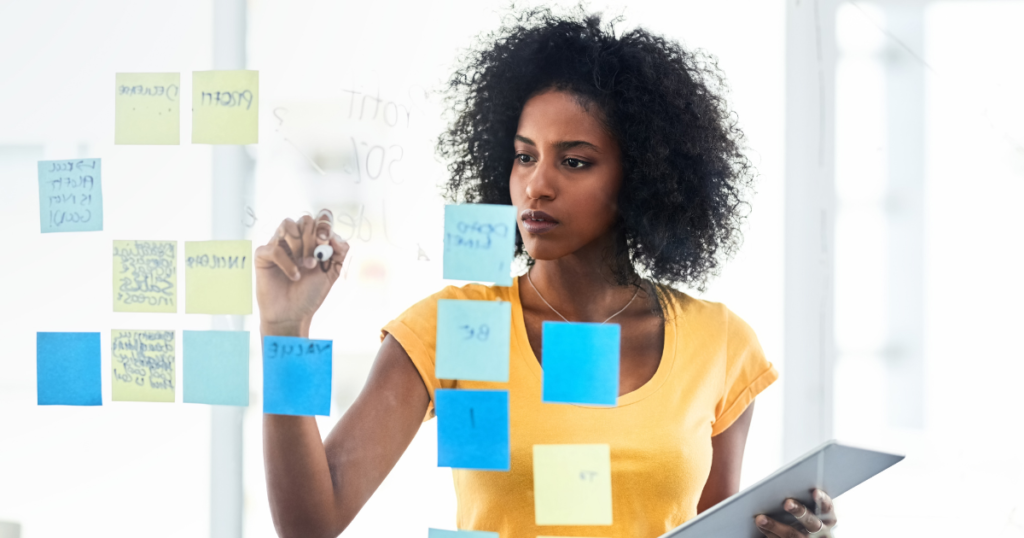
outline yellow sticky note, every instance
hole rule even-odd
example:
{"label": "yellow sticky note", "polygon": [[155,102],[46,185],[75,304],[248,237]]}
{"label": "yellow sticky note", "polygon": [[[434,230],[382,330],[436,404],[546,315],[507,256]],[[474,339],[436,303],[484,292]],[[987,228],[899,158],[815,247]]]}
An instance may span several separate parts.
{"label": "yellow sticky note", "polygon": [[537,525],[612,525],[611,471],[610,466],[610,447],[606,444],[578,444],[574,445],[533,445],[535,515]]}
{"label": "yellow sticky note", "polygon": [[177,297],[176,274],[177,260],[176,251],[177,241],[137,241],[115,240],[113,244],[113,311],[118,312],[176,312]]}
{"label": "yellow sticky note", "polygon": [[116,73],[115,78],[115,144],[138,144],[175,145],[179,144],[180,135],[179,131],[180,73]]}
{"label": "yellow sticky note", "polygon": [[193,71],[193,119],[192,144],[254,144],[258,142],[258,71],[235,70],[233,71]]}
{"label": "yellow sticky note", "polygon": [[215,241],[185,242],[186,313],[237,315],[252,314],[252,248],[250,240],[235,240],[233,241]]}
{"label": "yellow sticky note", "polygon": [[111,330],[112,397],[113,401],[130,401],[175,402],[175,331],[153,330]]}

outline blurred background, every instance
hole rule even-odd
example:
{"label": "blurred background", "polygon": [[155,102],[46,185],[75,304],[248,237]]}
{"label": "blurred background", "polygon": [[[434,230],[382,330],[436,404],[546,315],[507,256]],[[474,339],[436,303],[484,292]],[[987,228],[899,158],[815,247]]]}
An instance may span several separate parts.
{"label": "blurred background", "polygon": [[[333,413],[317,420],[325,436],[358,393],[379,344],[379,328],[408,306],[445,285],[441,271],[444,164],[433,153],[446,113],[438,92],[465,48],[509,13],[507,2],[475,0],[445,2],[290,0],[70,1],[0,2],[0,182],[0,226],[9,231],[1,282],[0,446],[0,536],[272,537],[261,450],[261,366],[257,314],[232,321],[201,315],[112,313],[110,241],[117,239],[205,240],[225,213],[254,245],[267,241],[281,219],[331,207],[353,249],[341,279],[313,323],[311,336],[335,341]],[[760,395],[744,461],[742,486],[751,484],[826,438],[908,454],[906,461],[840,498],[841,536],[957,535],[979,530],[1000,536],[1024,536],[1024,447],[1016,389],[1024,367],[1015,329],[1023,323],[1019,198],[1024,192],[1024,1],[893,0],[885,2],[722,0],[637,1],[589,4],[589,9],[625,18],[619,28],[641,26],[717,56],[759,177],[742,249],[704,293],[687,292],[728,305],[753,327],[783,380]],[[110,329],[175,329],[208,329],[225,324],[251,331],[250,406],[240,411],[183,403],[167,404],[110,402],[110,371],[103,369],[104,406],[93,408],[36,406],[35,331],[99,331],[107,365]],[[181,95],[191,95],[191,72],[212,69],[218,40],[238,39],[246,68],[260,71],[260,141],[244,148],[245,178],[236,198],[215,190],[216,149],[190,144],[191,116],[182,107],[180,146],[113,146],[115,72],[181,72]],[[436,423],[430,421],[352,525],[345,536],[425,536],[427,527],[454,528],[455,501],[449,470],[436,468]],[[39,235],[37,160],[101,157],[106,218],[103,232]],[[801,252],[820,257],[814,281],[800,282]],[[796,202],[808,181],[813,182],[815,206]],[[814,222],[813,241],[805,241],[805,222]],[[240,472],[219,473],[226,460]],[[817,313],[804,324],[798,312]],[[795,164],[812,162],[811,175]]]}

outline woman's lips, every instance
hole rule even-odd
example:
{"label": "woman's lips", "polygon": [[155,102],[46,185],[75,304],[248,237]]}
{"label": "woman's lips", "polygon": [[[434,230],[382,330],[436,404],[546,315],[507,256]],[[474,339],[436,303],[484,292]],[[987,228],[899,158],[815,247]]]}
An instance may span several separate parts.
{"label": "woman's lips", "polygon": [[549,215],[541,211],[526,210],[521,213],[521,219],[526,230],[532,234],[543,234],[558,226],[559,222]]}

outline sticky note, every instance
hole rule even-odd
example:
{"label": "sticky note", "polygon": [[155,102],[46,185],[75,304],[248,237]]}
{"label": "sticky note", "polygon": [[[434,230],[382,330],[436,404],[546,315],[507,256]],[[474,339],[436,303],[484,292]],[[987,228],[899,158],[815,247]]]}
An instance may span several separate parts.
{"label": "sticky note", "polygon": [[215,241],[185,242],[186,313],[234,315],[246,315],[252,313],[252,246],[250,240],[236,240],[234,241]]}
{"label": "sticky note", "polygon": [[41,233],[64,232],[100,231],[103,227],[103,210],[100,159],[73,159],[75,160],[38,161],[38,172]]}
{"label": "sticky note", "polygon": [[511,320],[511,303],[502,301],[450,300],[442,299],[437,304],[436,377],[443,379],[454,379],[503,382],[508,382]]}
{"label": "sticky note", "polygon": [[111,330],[112,400],[120,401],[175,402],[175,332],[167,330],[115,330]]}
{"label": "sticky note", "polygon": [[619,324],[572,323],[544,321],[542,325],[542,346],[543,378],[542,401],[552,403],[586,404],[600,406],[616,406],[619,386],[620,328]]}
{"label": "sticky note", "polygon": [[610,446],[605,444],[578,444],[574,445],[533,445],[533,458],[535,516],[537,525],[612,525],[612,503],[610,457]]}
{"label": "sticky note", "polygon": [[115,144],[125,144],[178,145],[180,141],[179,123],[180,119],[180,73],[116,73],[115,78]]}
{"label": "sticky note", "polygon": [[495,532],[481,531],[457,530],[444,530],[429,528],[428,531],[428,538],[499,538],[499,533]]}
{"label": "sticky note", "polygon": [[263,341],[264,413],[290,415],[316,415],[329,416],[330,406],[332,372],[332,340],[313,340],[296,337],[265,336]]}
{"label": "sticky note", "polygon": [[176,241],[141,241],[113,240],[113,311],[118,312],[168,312],[173,313],[177,311],[177,281],[176,276],[177,260]]}
{"label": "sticky note", "polygon": [[37,405],[67,405],[90,406],[102,405],[100,333],[95,332],[37,332]]}
{"label": "sticky note", "polygon": [[482,470],[508,471],[510,467],[510,438],[508,390],[481,390],[437,389],[435,393],[435,404],[438,421],[438,466]]}
{"label": "sticky note", "polygon": [[182,385],[184,402],[218,405],[247,406],[249,401],[249,331],[193,331],[185,330],[182,336],[183,360]]}
{"label": "sticky note", "polygon": [[481,204],[445,205],[443,268],[443,278],[450,279],[492,282],[500,286],[511,286],[511,265],[515,249],[516,217],[516,207],[507,205]]}
{"label": "sticky note", "polygon": [[242,70],[230,71],[193,71],[193,117],[192,144],[254,144],[258,142],[258,100],[259,94],[258,71]]}

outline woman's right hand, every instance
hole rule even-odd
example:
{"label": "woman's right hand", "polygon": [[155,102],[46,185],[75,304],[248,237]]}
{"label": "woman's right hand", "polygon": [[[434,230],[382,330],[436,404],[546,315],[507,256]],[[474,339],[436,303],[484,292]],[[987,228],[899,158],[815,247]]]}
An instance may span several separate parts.
{"label": "woman's right hand", "polygon": [[320,263],[313,256],[313,251],[319,243],[315,233],[315,222],[311,216],[307,215],[296,221],[284,219],[268,243],[257,248],[255,252],[256,294],[260,311],[261,327],[265,334],[294,335],[305,335],[313,315],[317,310],[340,275],[343,261],[350,246],[335,233],[330,238],[321,237],[319,242],[328,241],[334,251],[326,273],[320,267]]}

